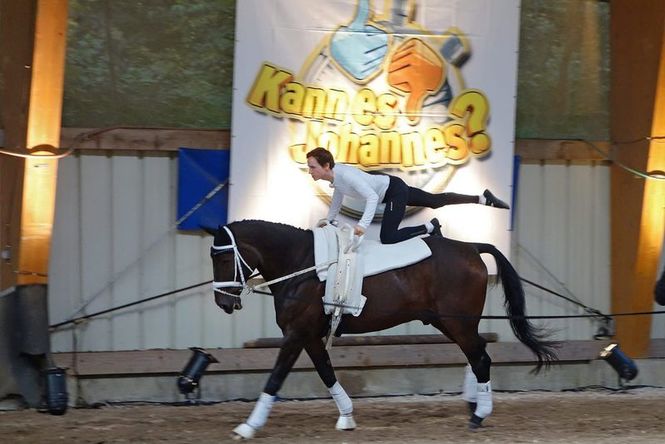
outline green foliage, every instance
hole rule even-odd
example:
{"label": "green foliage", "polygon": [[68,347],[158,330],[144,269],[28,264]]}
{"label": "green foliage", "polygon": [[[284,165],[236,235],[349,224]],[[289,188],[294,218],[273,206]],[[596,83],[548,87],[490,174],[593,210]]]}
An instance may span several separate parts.
{"label": "green foliage", "polygon": [[134,126],[155,127],[193,127],[230,128],[231,118],[235,9],[235,0],[70,0],[63,126],[78,127]]}
{"label": "green foliage", "polygon": [[[70,11],[63,125],[72,127],[145,126],[230,128],[231,119],[235,10],[235,0],[69,0]],[[563,138],[578,137],[601,140],[609,138],[609,4],[595,0],[522,0],[516,134],[517,138]]]}
{"label": "green foliage", "polygon": [[580,138],[595,140],[609,140],[609,72],[610,68],[609,27],[609,4],[591,0],[522,0],[519,56],[516,138],[541,138],[545,139]]}

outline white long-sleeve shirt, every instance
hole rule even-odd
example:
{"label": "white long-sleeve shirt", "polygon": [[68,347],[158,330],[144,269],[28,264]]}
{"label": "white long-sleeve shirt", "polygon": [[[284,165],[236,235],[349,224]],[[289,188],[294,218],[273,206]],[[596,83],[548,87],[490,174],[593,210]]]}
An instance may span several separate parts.
{"label": "white long-sleeve shirt", "polygon": [[358,223],[358,225],[366,229],[373,219],[378,203],[382,201],[384,197],[390,181],[388,176],[384,175],[373,175],[362,171],[352,166],[341,164],[335,164],[333,169],[334,173],[334,177],[333,181],[330,185],[334,190],[331,204],[329,210],[327,219],[331,221],[337,217],[341,208],[344,196],[354,197],[365,201],[365,208],[362,217]]}

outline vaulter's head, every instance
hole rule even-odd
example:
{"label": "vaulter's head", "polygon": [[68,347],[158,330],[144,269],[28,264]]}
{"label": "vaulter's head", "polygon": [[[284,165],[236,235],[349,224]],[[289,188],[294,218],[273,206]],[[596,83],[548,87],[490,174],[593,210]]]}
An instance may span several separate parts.
{"label": "vaulter's head", "polygon": [[320,147],[309,151],[306,155],[307,159],[308,171],[314,180],[324,179],[329,181],[332,177],[331,173],[335,163],[332,154],[326,149]]}

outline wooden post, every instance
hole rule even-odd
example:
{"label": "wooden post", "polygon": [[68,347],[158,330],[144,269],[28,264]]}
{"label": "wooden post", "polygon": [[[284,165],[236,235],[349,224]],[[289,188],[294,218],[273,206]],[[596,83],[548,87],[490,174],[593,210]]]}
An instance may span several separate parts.
{"label": "wooden post", "polygon": [[[612,0],[611,5],[611,28],[610,33],[611,55],[611,139],[614,144],[614,155],[616,160],[638,171],[665,170],[665,140],[648,140],[649,136],[663,136],[665,132],[665,2],[658,0]],[[612,312],[652,311],[653,306],[653,292],[665,225],[665,182],[639,177],[614,164],[611,173],[611,236]],[[643,357],[647,355],[651,328],[651,316],[620,317],[616,319],[617,337],[623,350],[632,357]]]}
{"label": "wooden post", "polygon": [[25,158],[3,155],[1,160],[2,186],[0,193],[2,201],[2,246],[3,254],[0,290],[15,285],[47,283],[49,252],[54,212],[58,160],[43,156],[51,153],[40,148],[46,146],[55,148],[59,147],[64,76],[67,20],[67,0],[40,0],[20,1],[2,0],[3,66],[6,81],[3,105],[3,116],[6,139],[4,149],[31,157]]}
{"label": "wooden post", "polygon": [[66,45],[67,15],[67,0],[38,0],[34,43],[33,64],[27,134],[27,149],[34,155],[26,160],[24,175],[23,200],[21,216],[21,242],[19,254],[19,267],[18,284],[47,283],[49,254],[54,212],[58,163],[57,159],[40,157],[39,154],[53,154],[39,149],[40,146],[59,147],[60,136]]}
{"label": "wooden post", "polygon": [[[4,81],[4,94],[2,102],[2,113],[4,133],[4,149],[26,154],[27,126],[27,114],[31,80],[36,6],[36,0],[18,2],[9,0],[1,0],[0,5],[0,40]],[[0,250],[2,254],[0,261],[0,291],[15,286],[17,281],[16,273],[18,256],[23,180],[24,158],[0,154]]]}
{"label": "wooden post", "polygon": [[7,289],[0,305],[0,317],[9,321],[0,323],[0,334],[5,340],[1,351],[4,358],[0,365],[5,385],[1,388],[0,397],[18,390],[30,407],[39,407],[44,396],[43,372],[48,365],[49,345],[47,290],[49,253],[55,204],[57,169],[57,159],[49,156],[59,146],[64,75],[67,16],[67,0],[0,0],[3,54],[2,66],[6,81],[3,102],[3,121],[6,137],[0,161],[0,196],[2,203],[0,245],[3,254],[0,291]]}

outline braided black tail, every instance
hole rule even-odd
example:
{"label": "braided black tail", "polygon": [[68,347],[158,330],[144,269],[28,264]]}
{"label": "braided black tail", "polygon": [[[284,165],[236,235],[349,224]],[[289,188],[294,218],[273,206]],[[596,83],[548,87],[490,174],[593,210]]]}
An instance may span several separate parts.
{"label": "braided black tail", "polygon": [[494,246],[490,244],[476,243],[475,245],[479,253],[487,253],[492,255],[496,261],[499,277],[504,289],[506,311],[510,318],[510,324],[515,336],[535,354],[538,360],[535,372],[537,373],[545,364],[546,368],[552,362],[557,360],[556,350],[557,342],[545,341],[547,335],[546,331],[531,324],[525,315],[525,295],[519,275],[505,256]]}

